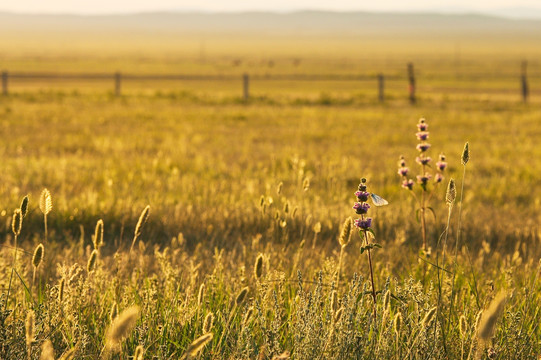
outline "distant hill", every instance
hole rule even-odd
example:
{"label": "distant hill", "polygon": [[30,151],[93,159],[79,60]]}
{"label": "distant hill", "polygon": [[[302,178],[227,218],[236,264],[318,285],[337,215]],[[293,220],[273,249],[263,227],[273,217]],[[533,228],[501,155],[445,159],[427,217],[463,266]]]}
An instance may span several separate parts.
{"label": "distant hill", "polygon": [[0,13],[0,32],[5,35],[9,32],[34,32],[51,31],[74,32],[91,32],[98,31],[113,32],[124,31],[140,33],[170,32],[175,33],[195,33],[236,32],[308,35],[325,33],[360,34],[406,34],[410,33],[477,34],[497,33],[506,34],[541,34],[541,20],[531,19],[512,19],[493,16],[473,14],[402,13],[335,12],[313,11],[299,11],[290,13],[250,12],[240,13],[175,13],[171,12],[122,15],[99,15],[89,16],[67,15],[37,15]]}

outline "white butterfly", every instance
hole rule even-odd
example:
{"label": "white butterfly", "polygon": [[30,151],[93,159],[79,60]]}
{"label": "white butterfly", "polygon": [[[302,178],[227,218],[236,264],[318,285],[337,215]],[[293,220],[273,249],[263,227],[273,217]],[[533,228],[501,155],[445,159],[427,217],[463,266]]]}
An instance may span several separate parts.
{"label": "white butterfly", "polygon": [[381,206],[388,205],[388,201],[376,194],[372,193],[370,193],[371,198],[374,205],[377,206]]}

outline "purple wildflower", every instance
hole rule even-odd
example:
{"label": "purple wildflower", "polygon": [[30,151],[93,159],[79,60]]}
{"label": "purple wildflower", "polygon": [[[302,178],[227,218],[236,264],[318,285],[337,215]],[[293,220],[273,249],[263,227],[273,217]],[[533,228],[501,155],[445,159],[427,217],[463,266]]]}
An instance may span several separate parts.
{"label": "purple wildflower", "polygon": [[402,167],[398,169],[398,174],[402,176],[407,176],[407,175],[409,171],[410,170],[406,167]]}
{"label": "purple wildflower", "polygon": [[356,202],[353,207],[357,214],[365,214],[367,213],[370,206],[368,203],[364,202],[362,203]]}
{"label": "purple wildflower", "polygon": [[422,165],[427,165],[431,160],[431,158],[429,157],[417,157],[416,160],[416,162]]}
{"label": "purple wildflower", "polygon": [[422,144],[418,144],[416,148],[417,148],[417,150],[421,152],[425,152],[429,149],[431,145],[427,143],[420,143]]}
{"label": "purple wildflower", "polygon": [[407,189],[412,190],[414,184],[413,180],[409,179],[403,181],[402,186],[403,187]]}
{"label": "purple wildflower", "polygon": [[400,158],[398,162],[398,166],[401,167],[405,167],[406,165],[406,164],[405,160],[403,156],[400,156]]}
{"label": "purple wildflower", "polygon": [[[367,201],[369,197],[369,193],[365,191],[356,191],[355,194],[360,202],[365,202]],[[366,190],[366,187],[365,188]]]}
{"label": "purple wildflower", "polygon": [[446,158],[445,155],[441,154],[439,156],[439,160],[436,164],[437,168],[441,171],[444,171],[447,165],[446,161],[445,163]]}
{"label": "purple wildflower", "polygon": [[444,171],[447,165],[447,163],[442,161],[438,161],[436,164],[437,168],[441,171]]}
{"label": "purple wildflower", "polygon": [[417,182],[421,184],[426,185],[428,181],[431,177],[432,176],[428,173],[425,173],[425,175],[417,175]]}
{"label": "purple wildflower", "polygon": [[369,229],[371,227],[372,223],[372,218],[369,218],[365,219],[357,219],[354,221],[354,225],[359,228],[365,230]]}
{"label": "purple wildflower", "polygon": [[429,136],[429,132],[425,131],[421,131],[416,133],[417,138],[422,141],[426,141],[427,140]]}
{"label": "purple wildflower", "polygon": [[442,182],[444,178],[442,174],[439,173],[435,175],[434,181],[437,183],[438,183]]}
{"label": "purple wildflower", "polygon": [[425,119],[421,118],[423,119],[420,119],[418,124],[417,125],[419,131],[427,131],[428,125],[425,121]]}

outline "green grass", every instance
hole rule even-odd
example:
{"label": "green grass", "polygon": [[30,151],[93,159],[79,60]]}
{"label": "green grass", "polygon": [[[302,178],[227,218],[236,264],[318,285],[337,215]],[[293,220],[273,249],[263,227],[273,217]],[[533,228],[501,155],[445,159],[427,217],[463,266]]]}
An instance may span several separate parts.
{"label": "green grass", "polygon": [[[0,99],[0,234],[0,287],[5,295],[13,265],[11,216],[25,195],[30,194],[30,211],[23,221],[14,289],[0,303],[0,357],[10,359],[26,357],[24,322],[28,308],[36,312],[36,341],[30,348],[35,359],[44,340],[51,339],[57,356],[78,343],[78,358],[102,357],[110,309],[116,301],[120,311],[134,304],[140,307],[140,321],[122,345],[122,359],[134,354],[136,345],[143,345],[146,358],[180,358],[192,341],[202,334],[203,319],[211,311],[215,316],[212,341],[204,347],[201,358],[271,358],[288,350],[294,359],[335,358],[474,358],[475,353],[487,357],[485,347],[496,351],[496,358],[532,359],[540,353],[538,261],[540,257],[541,188],[538,180],[541,166],[539,93],[533,92],[530,104],[521,104],[515,77],[474,84],[455,79],[451,61],[440,63],[436,55],[419,61],[419,102],[408,105],[403,82],[389,82],[388,102],[377,104],[375,84],[328,82],[253,82],[251,100],[241,100],[241,80],[216,83],[126,83],[121,97],[112,96],[110,83],[39,83],[11,83],[12,95]],[[432,202],[436,216],[427,218],[432,256],[419,255],[420,226],[415,217],[415,206],[396,173],[398,157],[403,154],[415,175],[416,122],[423,115],[429,124],[432,159],[445,152],[449,168]],[[360,240],[355,233],[346,249],[341,278],[335,282],[340,248],[337,240],[344,218],[354,215],[351,208],[360,176],[368,178],[370,189],[390,201],[387,207],[371,209],[377,240],[384,248],[374,250],[378,318],[373,318],[366,256],[359,253]],[[441,261],[441,248],[435,245],[446,224],[445,185],[452,176],[462,186],[461,151],[468,140],[472,156],[467,168],[453,310],[449,315],[452,276],[446,272],[439,286],[436,268],[427,262]],[[474,319],[501,289],[509,295],[505,311],[499,318],[493,340],[478,344]],[[37,204],[43,187],[52,191],[53,210],[48,216],[49,241],[45,245],[45,257],[32,288],[31,252],[43,239],[43,217]],[[300,73],[354,73],[354,60],[310,58],[301,63]],[[80,58],[68,69],[61,55],[51,55],[40,70],[97,71],[100,60]],[[104,220],[104,242],[95,271],[88,274],[85,267],[92,251],[91,236],[98,218]],[[225,55],[198,65],[198,70],[240,74]],[[150,215],[133,253],[128,251],[139,214],[150,203]],[[445,268],[451,272],[458,220],[456,207],[452,215]],[[258,63],[253,72],[293,73],[298,71],[278,59],[271,70]],[[494,59],[484,71],[504,74],[514,59]],[[137,59],[105,63],[103,68],[137,71]],[[423,319],[436,304],[441,289],[441,316],[427,324]],[[264,255],[263,278],[255,280],[252,268],[259,253]],[[12,55],[8,68],[23,71],[36,69]],[[387,67],[399,74],[409,58],[403,54]],[[361,73],[378,73],[379,63],[368,59]],[[235,307],[234,300],[245,285],[250,289],[247,299]],[[341,317],[331,305],[332,290],[337,290]],[[478,72],[487,58],[479,54],[471,68]],[[404,318],[398,337],[393,327],[398,312]],[[66,282],[64,299],[58,300],[59,279]],[[457,330],[461,315],[466,318],[466,333]],[[391,291],[390,308],[383,304],[384,292]],[[196,300],[202,283],[206,288],[201,304]],[[159,71],[155,62],[143,70]],[[310,179],[309,190],[303,190],[304,179]],[[322,232],[313,231],[319,221]],[[251,318],[242,318],[252,308]]]}

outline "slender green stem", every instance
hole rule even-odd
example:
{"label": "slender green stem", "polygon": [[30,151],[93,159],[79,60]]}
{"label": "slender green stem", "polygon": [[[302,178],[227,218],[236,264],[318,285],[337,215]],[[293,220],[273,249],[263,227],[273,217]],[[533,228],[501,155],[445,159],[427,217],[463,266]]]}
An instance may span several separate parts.
{"label": "slender green stem", "polygon": [[[427,250],[426,232],[425,211],[426,200],[425,196],[426,190],[426,185],[422,184],[421,203],[420,209],[421,213],[421,221],[422,233],[423,245],[423,249],[426,254]],[[424,176],[426,172],[424,163],[421,166],[422,171],[421,172],[421,176]]]}
{"label": "slender green stem", "polygon": [[17,253],[18,249],[17,250],[18,242],[18,237],[15,233],[14,240],[15,245],[14,250],[14,255],[13,259],[11,273],[8,288],[5,304],[6,309],[9,301],[9,297],[12,283],[13,274],[16,268]]}
{"label": "slender green stem", "polygon": [[451,297],[449,311],[448,319],[447,332],[449,331],[451,321],[450,321],[453,309],[454,302],[455,288],[455,282],[457,265],[459,241],[460,240],[461,220],[462,205],[464,189],[465,178],[466,170],[466,165],[463,165],[463,174],[461,188],[459,208],[458,218],[457,235],[455,246],[453,270],[452,285]]}
{"label": "slender green stem", "polygon": [[33,291],[35,283],[36,267],[33,267],[33,275],[32,280],[31,291],[33,294]]}
{"label": "slender green stem", "polygon": [[426,232],[425,211],[425,191],[424,188],[422,193],[421,200],[421,205],[420,209],[421,215],[421,225],[422,235],[423,245],[423,249],[426,253],[427,249]]}
{"label": "slender green stem", "polygon": [[134,237],[131,244],[129,252],[130,252],[130,255],[136,242],[138,238],[137,235],[134,235]]}
{"label": "slender green stem", "polygon": [[[449,204],[447,221],[444,240],[442,248],[442,263],[440,269],[439,260],[439,253],[437,248],[436,251],[436,262],[438,286],[438,294],[436,315],[436,319],[440,321],[441,325],[443,342],[444,349],[446,350],[446,332],[443,319],[440,315],[440,310],[442,294],[442,290],[445,273],[442,269],[445,269],[445,264],[446,244],[447,242],[451,216],[452,212],[452,204],[453,203]],[[435,327],[434,338],[436,338],[437,332]],[[439,240],[441,239],[441,235],[438,241],[437,247],[439,247]],[[447,320],[450,322],[450,319]]]}
{"label": "slender green stem", "polygon": [[47,244],[48,240],[48,235],[47,218],[47,214],[44,214],[44,222],[45,238],[45,244]]}
{"label": "slender green stem", "polygon": [[[237,308],[237,304],[235,303],[230,313],[230,315],[227,321],[217,345],[217,349],[219,349],[221,345],[224,340],[227,341],[227,337],[229,336],[229,328],[232,318],[235,316]],[[225,340],[224,338],[225,335]]]}

